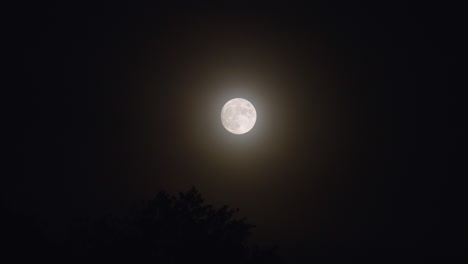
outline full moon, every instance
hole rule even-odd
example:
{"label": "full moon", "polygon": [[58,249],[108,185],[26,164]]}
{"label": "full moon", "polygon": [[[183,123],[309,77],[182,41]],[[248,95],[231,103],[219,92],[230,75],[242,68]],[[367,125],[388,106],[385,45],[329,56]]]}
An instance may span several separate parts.
{"label": "full moon", "polygon": [[247,100],[240,98],[235,98],[228,101],[223,107],[221,113],[221,120],[224,127],[230,132],[234,134],[242,134],[246,133],[252,129],[255,124],[257,115],[254,106]]}

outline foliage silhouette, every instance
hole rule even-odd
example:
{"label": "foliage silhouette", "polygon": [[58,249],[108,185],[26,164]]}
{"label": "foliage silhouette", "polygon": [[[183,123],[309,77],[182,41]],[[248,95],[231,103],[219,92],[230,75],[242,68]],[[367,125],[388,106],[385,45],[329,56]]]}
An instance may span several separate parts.
{"label": "foliage silhouette", "polygon": [[13,263],[27,262],[33,259],[40,259],[44,258],[50,245],[42,232],[39,219],[35,214],[27,214],[23,212],[11,209],[0,201],[0,252],[1,260],[6,261],[14,260]]}
{"label": "foliage silhouette", "polygon": [[158,193],[155,198],[133,213],[123,218],[108,216],[94,222],[91,226],[78,228],[68,244],[68,249],[74,260],[127,262],[138,263],[223,263],[227,264],[242,263],[267,263],[271,264],[282,263],[282,259],[278,255],[275,248],[248,247],[246,242],[254,225],[248,224],[245,218],[240,219],[234,218],[239,209],[233,209],[227,206],[219,208],[204,204],[203,198],[196,189],[192,188],[186,192],[182,192],[177,196],[172,196],[165,192]]}

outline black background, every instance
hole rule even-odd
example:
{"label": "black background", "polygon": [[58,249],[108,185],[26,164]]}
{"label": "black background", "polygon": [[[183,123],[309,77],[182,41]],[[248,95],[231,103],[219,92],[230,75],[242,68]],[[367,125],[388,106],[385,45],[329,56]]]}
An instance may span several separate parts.
{"label": "black background", "polygon": [[[10,70],[4,86],[8,136],[5,141],[13,143],[12,160],[2,178],[2,203],[13,210],[37,216],[48,237],[60,241],[73,219],[117,211],[134,201],[150,198],[159,190],[180,191],[196,186],[208,201],[217,205],[228,204],[241,209],[240,213],[257,225],[253,241],[278,245],[287,260],[299,262],[329,255],[338,259],[353,256],[375,256],[377,260],[392,256],[463,255],[466,248],[466,231],[461,186],[456,180],[463,177],[451,165],[460,155],[456,139],[461,133],[448,117],[450,106],[450,88],[460,86],[455,79],[458,41],[462,32],[457,8],[449,5],[410,3],[337,2],[251,3],[232,1],[214,4],[156,1],[151,3],[24,3],[9,7],[5,32]],[[245,97],[256,106],[259,117],[255,128],[243,137],[230,136],[220,125],[219,112],[223,104],[232,97]]]}

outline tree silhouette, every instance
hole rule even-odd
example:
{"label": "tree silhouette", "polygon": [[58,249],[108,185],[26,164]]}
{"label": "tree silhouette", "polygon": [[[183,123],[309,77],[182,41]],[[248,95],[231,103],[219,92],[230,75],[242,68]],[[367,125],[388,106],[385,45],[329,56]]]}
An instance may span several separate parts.
{"label": "tree silhouette", "polygon": [[5,205],[0,200],[0,255],[2,260],[13,260],[17,263],[24,262],[28,262],[33,259],[35,260],[44,258],[50,245],[42,233],[40,222],[37,216],[33,214],[27,214],[23,212],[14,210]]}
{"label": "tree silhouette", "polygon": [[93,223],[90,227],[78,229],[72,240],[70,249],[75,259],[111,261],[130,261],[134,263],[223,263],[228,264],[249,263],[283,263],[274,248],[249,247],[245,243],[255,225],[248,224],[245,218],[239,219],[235,217],[238,210],[225,206],[218,208],[206,204],[197,189],[193,188],[186,192],[182,192],[177,196],[172,196],[165,192],[158,193],[154,199],[148,202],[144,206],[125,218],[118,218],[111,215]]}

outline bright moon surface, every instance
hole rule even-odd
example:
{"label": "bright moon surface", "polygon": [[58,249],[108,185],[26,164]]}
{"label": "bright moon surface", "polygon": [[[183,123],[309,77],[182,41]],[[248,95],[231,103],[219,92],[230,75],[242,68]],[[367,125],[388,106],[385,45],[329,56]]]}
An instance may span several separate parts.
{"label": "bright moon surface", "polygon": [[224,127],[230,132],[234,134],[242,134],[246,133],[252,129],[255,124],[257,115],[254,106],[247,100],[240,98],[235,98],[228,101],[223,107],[221,113],[221,120]]}

